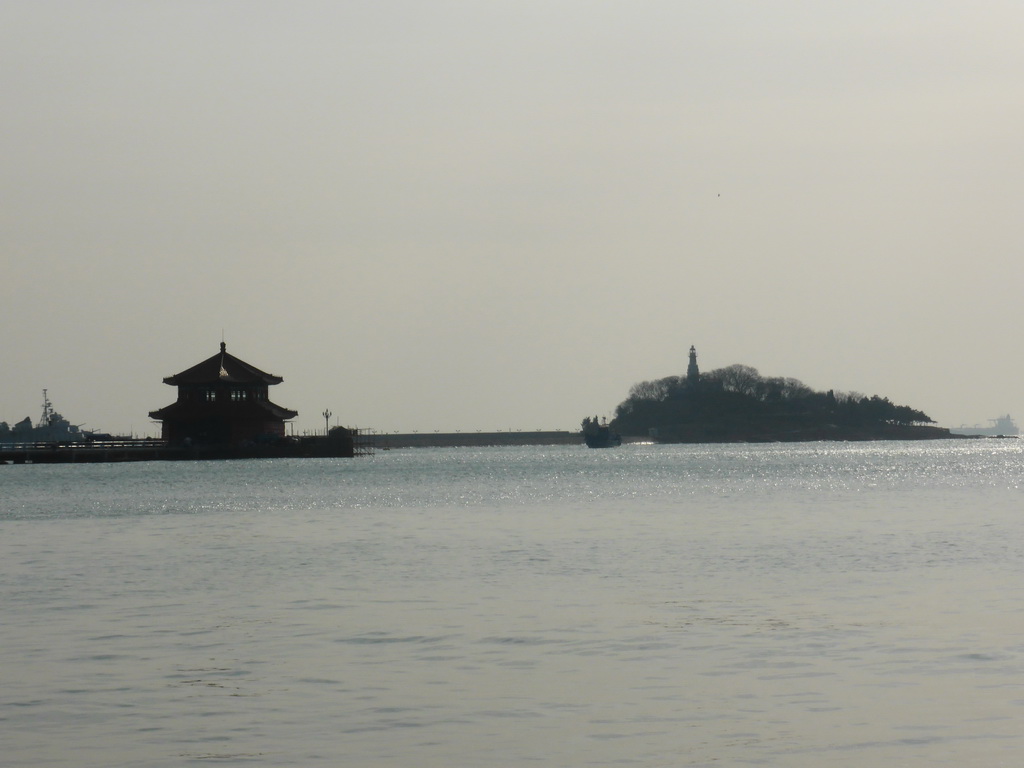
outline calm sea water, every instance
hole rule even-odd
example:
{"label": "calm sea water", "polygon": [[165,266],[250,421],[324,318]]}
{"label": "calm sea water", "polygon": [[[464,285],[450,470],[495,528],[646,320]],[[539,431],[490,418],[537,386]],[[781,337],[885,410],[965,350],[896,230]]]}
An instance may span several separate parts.
{"label": "calm sea water", "polygon": [[383,452],[366,459],[0,467],[0,765],[14,767],[301,766],[1017,766],[1024,749],[1024,440],[733,446],[629,446],[600,452],[579,448],[426,449]]}

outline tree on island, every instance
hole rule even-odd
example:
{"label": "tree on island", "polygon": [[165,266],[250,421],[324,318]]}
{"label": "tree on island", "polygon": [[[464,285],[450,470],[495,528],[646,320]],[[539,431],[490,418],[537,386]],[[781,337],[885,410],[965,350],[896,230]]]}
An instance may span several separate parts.
{"label": "tree on island", "polygon": [[[695,365],[688,376],[672,376],[635,384],[624,401],[617,408],[611,427],[622,435],[650,437],[666,442],[698,442],[845,439],[893,439],[949,436],[948,430],[925,426],[935,423],[926,413],[875,395],[870,397],[856,393],[816,392],[795,378],[764,377],[754,368],[744,365],[733,365],[705,373],[697,373]],[[691,364],[695,358],[691,348]]]}

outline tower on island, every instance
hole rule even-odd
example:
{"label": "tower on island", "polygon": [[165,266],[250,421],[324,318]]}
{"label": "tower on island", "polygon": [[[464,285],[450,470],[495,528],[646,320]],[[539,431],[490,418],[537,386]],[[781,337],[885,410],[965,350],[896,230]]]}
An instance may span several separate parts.
{"label": "tower on island", "polygon": [[699,381],[700,375],[697,360],[697,355],[695,347],[691,345],[689,352],[689,360],[686,377],[687,384],[691,386],[696,385]]}
{"label": "tower on island", "polygon": [[175,375],[163,379],[163,383],[178,387],[177,401],[161,409],[150,412],[149,417],[162,422],[162,438],[170,443],[226,446],[284,438],[285,422],[296,417],[298,413],[277,405],[268,400],[268,387],[282,382],[283,378],[265,372],[226,352],[226,345],[221,341],[219,353]]}

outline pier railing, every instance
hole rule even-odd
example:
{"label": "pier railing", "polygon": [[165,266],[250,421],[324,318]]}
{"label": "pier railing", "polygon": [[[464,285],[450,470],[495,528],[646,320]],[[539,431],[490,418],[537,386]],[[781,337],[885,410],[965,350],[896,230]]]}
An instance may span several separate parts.
{"label": "pier railing", "polygon": [[113,448],[146,448],[163,447],[167,445],[165,440],[144,438],[138,439],[125,439],[95,440],[73,441],[40,441],[0,442],[0,451],[51,450],[63,449],[92,450],[105,450]]}
{"label": "pier railing", "polygon": [[158,439],[123,439],[64,442],[14,442],[0,443],[0,464],[117,462],[162,460],[240,459],[251,458],[338,458],[371,455],[374,447],[373,436],[365,432],[355,431],[350,441],[341,441],[323,437],[307,437],[292,439],[279,443],[250,443],[233,446],[217,445],[173,445]]}
{"label": "pier railing", "polygon": [[110,440],[99,440],[56,442],[43,442],[33,441],[0,443],[0,463],[59,463],[146,460],[160,457],[161,452],[169,450],[166,441],[155,439],[114,439]]}

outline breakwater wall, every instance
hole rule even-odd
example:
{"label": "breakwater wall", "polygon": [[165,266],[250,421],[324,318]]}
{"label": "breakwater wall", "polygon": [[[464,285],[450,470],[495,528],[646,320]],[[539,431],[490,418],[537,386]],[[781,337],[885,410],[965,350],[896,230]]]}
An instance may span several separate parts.
{"label": "breakwater wall", "polygon": [[583,441],[580,432],[556,431],[509,431],[505,432],[443,432],[421,433],[375,433],[372,437],[375,449],[426,447],[473,447],[539,445],[582,445]]}

